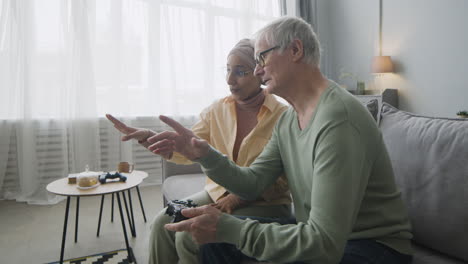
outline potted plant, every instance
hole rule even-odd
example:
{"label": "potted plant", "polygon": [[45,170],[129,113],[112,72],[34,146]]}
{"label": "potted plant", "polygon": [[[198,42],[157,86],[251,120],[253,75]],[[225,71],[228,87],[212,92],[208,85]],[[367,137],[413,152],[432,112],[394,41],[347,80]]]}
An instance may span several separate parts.
{"label": "potted plant", "polygon": [[463,118],[468,118],[468,111],[464,110],[460,111],[458,111],[457,114],[458,117]]}

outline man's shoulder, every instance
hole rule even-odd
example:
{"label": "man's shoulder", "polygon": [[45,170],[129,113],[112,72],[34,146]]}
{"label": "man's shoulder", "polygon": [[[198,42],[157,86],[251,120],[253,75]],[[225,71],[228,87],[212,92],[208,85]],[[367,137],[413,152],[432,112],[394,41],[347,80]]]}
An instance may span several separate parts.
{"label": "man's shoulder", "polygon": [[264,106],[268,109],[273,113],[277,112],[280,113],[284,112],[288,107],[288,106],[277,100],[277,99],[274,95],[267,93],[265,93],[265,95]]}
{"label": "man's shoulder", "polygon": [[318,110],[316,119],[317,125],[322,129],[326,127],[330,128],[337,127],[351,129],[362,135],[366,135],[366,138],[377,138],[379,132],[375,121],[370,113],[360,101],[347,91],[337,85],[329,92],[327,96],[321,104]]}
{"label": "man's shoulder", "polygon": [[367,114],[365,108],[354,96],[344,89],[335,83],[330,80],[331,84],[328,91],[324,94],[324,98],[321,101],[318,109],[317,110],[317,114],[323,118],[337,122],[349,121],[353,121],[356,119],[360,119],[361,116]]}
{"label": "man's shoulder", "polygon": [[290,126],[291,122],[296,119],[296,115],[295,110],[291,107],[286,106],[279,116],[278,125],[281,126]]}

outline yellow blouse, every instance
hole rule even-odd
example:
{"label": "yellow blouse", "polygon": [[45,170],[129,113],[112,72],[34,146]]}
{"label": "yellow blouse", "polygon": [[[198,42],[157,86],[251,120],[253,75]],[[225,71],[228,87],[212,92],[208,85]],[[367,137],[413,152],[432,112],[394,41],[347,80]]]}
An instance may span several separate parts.
{"label": "yellow blouse", "polygon": [[[233,160],[233,150],[236,137],[237,125],[236,118],[235,101],[229,96],[215,102],[200,113],[200,121],[192,127],[192,131],[199,137],[205,140],[216,149]],[[269,140],[276,122],[280,116],[288,107],[277,101],[273,95],[267,94],[264,101],[257,116],[258,122],[254,128],[244,139],[240,146],[237,161],[238,166],[249,166],[261,152]],[[258,205],[277,204],[291,204],[290,194],[288,189],[286,177],[284,175],[278,178],[277,182],[265,191],[260,199],[253,203]],[[205,189],[213,200],[216,201],[227,193],[226,189],[207,178],[206,182]],[[192,163],[176,152],[170,161],[175,163],[184,164]]]}

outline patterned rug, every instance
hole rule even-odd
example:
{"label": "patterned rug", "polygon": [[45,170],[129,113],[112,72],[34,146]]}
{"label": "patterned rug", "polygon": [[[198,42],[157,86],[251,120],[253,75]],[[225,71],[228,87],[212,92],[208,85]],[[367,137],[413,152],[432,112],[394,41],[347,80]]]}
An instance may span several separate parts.
{"label": "patterned rug", "polygon": [[[119,249],[121,250],[116,250],[93,255],[86,256],[72,259],[64,260],[63,264],[129,264],[127,250],[125,249]],[[46,264],[57,264],[60,262],[58,261],[52,262]]]}

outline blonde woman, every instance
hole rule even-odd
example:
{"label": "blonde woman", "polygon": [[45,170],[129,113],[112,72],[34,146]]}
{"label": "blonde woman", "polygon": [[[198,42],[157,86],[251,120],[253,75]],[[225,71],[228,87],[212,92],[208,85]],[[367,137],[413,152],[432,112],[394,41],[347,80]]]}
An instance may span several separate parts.
{"label": "blonde woman", "polygon": [[[253,74],[255,66],[253,42],[248,39],[243,39],[237,43],[228,55],[226,67],[226,79],[231,95],[217,101],[205,109],[200,116],[200,121],[191,129],[197,137],[205,140],[240,166],[249,166],[261,152],[271,136],[272,130],[281,114],[288,108],[276,100],[274,96],[265,93],[261,87],[261,79]],[[199,205],[210,204],[225,213],[243,216],[251,216],[275,218],[290,218],[290,206],[291,200],[286,179],[282,176],[255,201],[246,201],[228,191],[208,178],[204,190],[187,198],[192,200]],[[167,231],[164,226],[172,219],[164,214],[165,209],[158,214],[153,222],[150,240],[150,263],[198,263],[198,246],[192,240],[188,233]],[[117,129],[126,135],[121,139],[126,140],[135,139],[145,146],[150,145],[145,140],[157,133],[149,130],[129,127],[107,114]],[[161,155],[171,162],[186,164],[191,162],[178,153],[172,155]]]}

